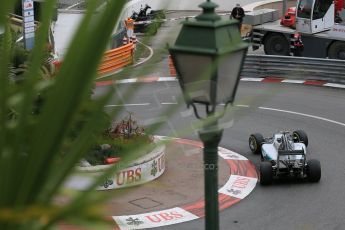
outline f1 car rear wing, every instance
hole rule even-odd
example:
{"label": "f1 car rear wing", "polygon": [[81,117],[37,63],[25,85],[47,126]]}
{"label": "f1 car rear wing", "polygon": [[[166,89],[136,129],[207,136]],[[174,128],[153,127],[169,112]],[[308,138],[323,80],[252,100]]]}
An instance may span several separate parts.
{"label": "f1 car rear wing", "polygon": [[280,156],[285,155],[305,155],[305,154],[304,150],[289,150],[291,151],[283,150],[278,150],[278,155],[282,155]]}
{"label": "f1 car rear wing", "polygon": [[[286,167],[290,168],[290,166],[294,164],[294,160],[289,158],[291,157],[289,156],[302,156],[303,164],[304,166],[306,161],[306,156],[304,151],[303,149],[301,150],[278,150],[277,163],[277,169],[278,173],[280,170],[280,162],[282,162]],[[281,160],[281,156],[282,158],[284,156],[288,156],[288,159]]]}

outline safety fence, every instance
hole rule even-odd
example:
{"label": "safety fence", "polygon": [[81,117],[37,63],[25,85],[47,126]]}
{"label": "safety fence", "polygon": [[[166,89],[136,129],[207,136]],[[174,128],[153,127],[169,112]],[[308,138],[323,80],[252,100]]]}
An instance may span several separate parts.
{"label": "safety fence", "polygon": [[321,80],[333,83],[345,83],[345,60],[311,58],[301,57],[283,56],[261,55],[247,55],[242,72],[242,77],[274,77],[290,79],[315,80]]}
{"label": "safety fence", "polygon": [[133,42],[115,49],[110,50],[106,52],[100,66],[99,65],[98,71],[98,75],[102,75],[113,72],[133,63],[133,54],[134,46]]}
{"label": "safety fence", "polygon": [[[320,80],[332,83],[345,83],[345,60],[311,58],[301,57],[284,56],[262,55],[258,55],[248,54],[246,57],[241,76],[244,77],[249,77],[262,78],[269,77],[282,78],[296,80]],[[176,72],[169,56],[168,63],[171,76],[176,76]]]}

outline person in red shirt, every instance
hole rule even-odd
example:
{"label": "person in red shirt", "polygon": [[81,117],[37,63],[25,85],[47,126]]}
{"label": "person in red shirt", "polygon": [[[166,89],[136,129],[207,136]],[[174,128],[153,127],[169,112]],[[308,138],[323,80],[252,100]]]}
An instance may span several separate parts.
{"label": "person in red shirt", "polygon": [[295,33],[294,36],[294,40],[293,44],[294,48],[292,51],[293,51],[293,55],[296,56],[302,56],[302,53],[304,49],[304,47],[301,37],[301,35],[297,33]]}

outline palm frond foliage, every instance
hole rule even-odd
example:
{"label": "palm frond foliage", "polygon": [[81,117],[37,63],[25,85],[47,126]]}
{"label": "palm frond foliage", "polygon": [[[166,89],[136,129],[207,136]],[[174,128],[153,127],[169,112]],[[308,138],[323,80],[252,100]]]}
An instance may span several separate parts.
{"label": "palm frond foliage", "polygon": [[[94,189],[102,179],[102,176],[87,190],[74,196],[69,200],[68,205],[59,205],[55,200],[60,191],[67,176],[72,172],[75,165],[90,146],[94,137],[104,129],[106,125],[103,109],[104,105],[110,97],[110,93],[96,100],[89,100],[98,65],[126,0],[113,0],[107,1],[107,6],[100,12],[95,10],[98,5],[97,0],[88,1],[86,14],[66,55],[62,66],[54,80],[44,80],[40,77],[45,58],[45,49],[48,31],[53,14],[56,1],[45,1],[41,16],[42,20],[36,34],[35,47],[28,55],[25,69],[22,73],[24,80],[17,84],[10,80],[16,73],[13,61],[14,46],[8,16],[13,9],[15,0],[2,0],[0,4],[0,27],[4,28],[4,32],[0,36],[0,230],[12,229],[35,230],[52,228],[62,221],[85,225],[85,221],[98,219],[101,215],[96,202],[105,198],[93,195]],[[78,126],[78,135],[71,136],[82,116],[83,124]],[[74,147],[66,149],[66,142]],[[65,153],[62,161],[60,153]],[[43,99],[39,98],[43,91]]]}

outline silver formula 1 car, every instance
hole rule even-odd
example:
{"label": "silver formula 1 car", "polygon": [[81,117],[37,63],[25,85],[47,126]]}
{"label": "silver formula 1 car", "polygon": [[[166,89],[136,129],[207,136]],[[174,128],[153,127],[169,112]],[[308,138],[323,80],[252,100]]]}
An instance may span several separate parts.
{"label": "silver formula 1 car", "polygon": [[302,130],[298,130],[291,133],[288,131],[283,131],[275,134],[271,137],[265,138],[259,133],[251,134],[249,138],[249,147],[254,154],[261,154],[260,171],[260,183],[263,185],[271,184],[273,179],[285,176],[291,176],[305,178],[312,182],[318,182],[321,177],[321,166],[319,161],[314,159],[307,160],[306,156],[307,154],[308,138],[306,133]]}

